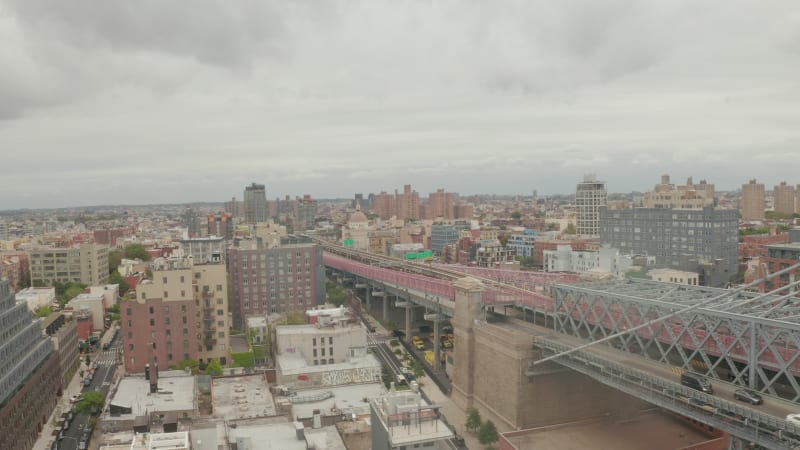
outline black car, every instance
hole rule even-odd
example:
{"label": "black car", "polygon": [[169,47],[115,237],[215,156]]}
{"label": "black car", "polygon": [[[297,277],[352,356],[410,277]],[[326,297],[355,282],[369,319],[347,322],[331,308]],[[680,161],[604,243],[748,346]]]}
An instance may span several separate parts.
{"label": "black car", "polygon": [[406,335],[404,331],[398,330],[394,330],[392,333],[393,336],[400,339],[405,338]]}
{"label": "black car", "polygon": [[747,402],[753,405],[759,405],[763,403],[763,399],[758,393],[745,389],[737,389],[734,393],[734,398],[740,401]]}

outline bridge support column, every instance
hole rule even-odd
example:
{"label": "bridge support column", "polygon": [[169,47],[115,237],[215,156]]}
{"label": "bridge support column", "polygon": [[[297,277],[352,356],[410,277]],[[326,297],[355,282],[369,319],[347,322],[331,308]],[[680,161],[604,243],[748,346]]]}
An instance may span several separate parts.
{"label": "bridge support column", "polygon": [[388,309],[390,298],[389,300],[390,294],[386,293],[383,300],[382,319],[385,324],[388,320]]}
{"label": "bridge support column", "polygon": [[454,283],[455,291],[455,307],[453,321],[455,341],[454,357],[456,368],[453,373],[452,398],[455,404],[466,411],[474,406],[475,385],[474,378],[476,358],[475,353],[475,339],[474,328],[476,320],[482,318],[482,292],[485,285],[474,278],[466,277],[458,280]]}
{"label": "bridge support column", "polygon": [[437,370],[442,370],[441,357],[441,332],[440,334],[441,323],[447,318],[440,313],[424,314],[425,321],[426,320],[434,322],[434,337],[433,341],[434,351],[434,368]]}
{"label": "bridge support column", "polygon": [[365,297],[366,303],[367,313],[371,315],[372,305],[371,298],[372,300],[371,290],[372,290],[371,286],[367,283],[367,286],[365,290]]}
{"label": "bridge support column", "polygon": [[405,308],[405,336],[406,342],[410,342],[411,338],[412,313],[412,307],[409,301],[409,305]]}

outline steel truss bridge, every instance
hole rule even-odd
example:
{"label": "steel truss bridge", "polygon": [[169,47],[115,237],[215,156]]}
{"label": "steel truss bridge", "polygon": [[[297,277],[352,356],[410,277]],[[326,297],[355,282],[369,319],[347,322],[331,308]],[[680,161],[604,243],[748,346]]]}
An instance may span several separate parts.
{"label": "steel truss bridge", "polygon": [[[796,291],[800,281],[792,282],[780,289],[764,294],[745,289],[729,290],[634,279],[579,283],[574,275],[537,273],[418,263],[344,248],[336,244],[318,241],[325,249],[324,262],[327,267],[372,284],[393,288],[411,302],[451,317],[455,291],[452,282],[464,276],[476,277],[487,286],[483,294],[484,306],[510,306],[521,312],[524,320],[534,320],[551,330],[549,337],[533,337],[535,344],[546,356],[542,361],[554,361],[649,402],[727,431],[736,438],[732,448],[739,448],[749,442],[769,448],[800,448],[800,428],[785,420],[785,414],[800,411],[800,300]],[[741,403],[685,388],[676,382],[681,371],[693,371],[714,379],[714,385],[731,391],[739,386],[763,393],[766,404],[775,405],[767,413]],[[630,361],[646,361],[647,370],[630,368]],[[428,300],[433,296],[444,298],[449,302],[432,304]],[[625,363],[615,362],[621,355],[630,359]],[[653,375],[654,367],[658,367],[664,373]],[[793,267],[772,275],[777,277]]]}

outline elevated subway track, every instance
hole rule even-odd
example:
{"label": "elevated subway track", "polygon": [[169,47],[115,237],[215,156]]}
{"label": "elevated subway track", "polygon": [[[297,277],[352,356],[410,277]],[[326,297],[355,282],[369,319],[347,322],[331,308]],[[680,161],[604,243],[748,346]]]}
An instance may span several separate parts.
{"label": "elevated subway track", "polygon": [[[783,293],[765,295],[742,290],[736,291],[636,280],[551,285],[552,297],[470,274],[488,286],[483,295],[484,306],[508,305],[542,314],[555,331],[591,342],[621,334],[607,343],[627,352],[636,353],[661,363],[699,372],[709,377],[723,379],[769,394],[800,401],[800,351],[800,304],[795,296]],[[326,266],[383,284],[395,294],[407,295],[412,302],[433,309],[437,307],[452,318],[455,293],[452,282],[466,274],[435,265],[415,263],[345,248],[324,242]],[[425,295],[447,298],[447,304],[431,302]],[[701,306],[676,316],[675,312],[702,302]]]}

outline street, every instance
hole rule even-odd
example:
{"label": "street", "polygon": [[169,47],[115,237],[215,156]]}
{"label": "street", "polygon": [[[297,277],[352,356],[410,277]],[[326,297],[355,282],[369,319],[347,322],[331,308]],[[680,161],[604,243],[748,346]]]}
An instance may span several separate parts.
{"label": "street", "polygon": [[[95,369],[88,386],[83,386],[82,393],[98,390],[107,395],[114,378],[117,368],[117,364],[121,357],[122,347],[122,340],[118,332],[109,343],[108,349],[93,353],[90,357],[90,366]],[[57,445],[53,448],[60,450],[85,450],[91,437],[91,432],[86,431],[91,415],[82,414],[75,414],[62,439],[55,437]],[[84,379],[90,376],[87,372]]]}

